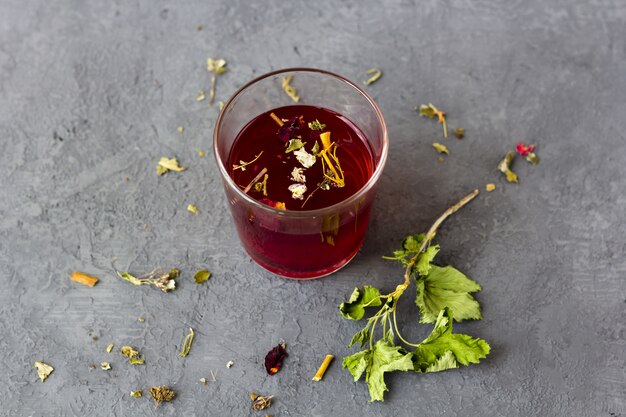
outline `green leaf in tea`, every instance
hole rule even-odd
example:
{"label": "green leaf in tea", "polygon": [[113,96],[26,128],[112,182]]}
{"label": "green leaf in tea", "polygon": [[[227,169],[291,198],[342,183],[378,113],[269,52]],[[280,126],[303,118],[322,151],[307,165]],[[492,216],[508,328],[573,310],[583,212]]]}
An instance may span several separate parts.
{"label": "green leaf in tea", "polygon": [[325,126],[327,125],[323,124],[316,119],[315,121],[311,122],[308,123],[308,126],[311,130],[318,131],[324,130],[327,127]]}
{"label": "green leaf in tea", "polygon": [[302,140],[298,139],[290,139],[288,143],[286,148],[285,153],[291,153],[289,152],[295,151],[301,148],[305,145],[306,145],[306,142],[302,142]]}

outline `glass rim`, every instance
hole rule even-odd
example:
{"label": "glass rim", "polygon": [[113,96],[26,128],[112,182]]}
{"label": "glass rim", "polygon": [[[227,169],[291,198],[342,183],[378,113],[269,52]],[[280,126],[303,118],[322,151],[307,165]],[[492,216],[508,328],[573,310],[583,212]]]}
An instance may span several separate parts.
{"label": "glass rim", "polygon": [[[380,109],[371,96],[355,83],[340,75],[322,69],[303,67],[292,67],[271,71],[253,79],[242,86],[228,99],[217,118],[213,136],[213,144],[214,156],[218,165],[220,173],[230,189],[234,190],[239,197],[256,208],[281,216],[307,218],[321,216],[334,212],[357,201],[373,188],[381,176],[387,160],[389,143],[386,123]],[[218,140],[223,116],[235,98],[242,94],[247,88],[267,78],[286,73],[292,73],[299,72],[317,73],[329,76],[347,84],[364,97],[374,110],[383,131],[382,146],[380,160],[370,178],[358,191],[346,199],[327,207],[311,210],[281,210],[259,202],[243,192],[232,179],[227,168],[219,155]]]}

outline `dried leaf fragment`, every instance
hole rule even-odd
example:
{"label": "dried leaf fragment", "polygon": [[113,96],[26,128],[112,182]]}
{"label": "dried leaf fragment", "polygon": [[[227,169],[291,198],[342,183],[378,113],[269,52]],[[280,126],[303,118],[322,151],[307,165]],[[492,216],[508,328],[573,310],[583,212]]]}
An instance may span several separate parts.
{"label": "dried leaf fragment", "polygon": [[197,215],[199,212],[197,206],[196,206],[193,204],[188,204],[187,209],[190,213]]}
{"label": "dried leaf fragment", "polygon": [[332,361],[334,359],[334,355],[328,354],[325,358],[314,377],[311,379],[314,381],[321,381],[329,365]]}
{"label": "dried leaf fragment", "polygon": [[533,152],[531,152],[526,155],[526,160],[532,164],[535,165],[539,163],[540,162],[540,158]]}
{"label": "dried leaf fragment", "polygon": [[183,133],[185,129],[184,128],[183,126],[179,126],[178,125],[177,130],[179,133]]}
{"label": "dried leaf fragment", "polygon": [[234,364],[235,363],[231,360],[230,360],[226,363],[226,367],[228,368],[232,368],[232,367]]}
{"label": "dried leaf fragment", "polygon": [[161,176],[170,171],[174,171],[178,172],[185,171],[187,168],[179,166],[179,163],[176,158],[161,157],[157,165],[157,175]]}
{"label": "dried leaf fragment", "polygon": [[139,391],[131,391],[130,394],[131,397],[142,397],[142,390],[137,390]]}
{"label": "dried leaf fragment", "polygon": [[293,79],[293,76],[289,75],[291,76],[283,77],[282,80],[282,87],[284,91],[293,101],[297,103],[300,99],[298,95],[297,94],[297,90],[290,84]]}
{"label": "dried leaf fragment", "polygon": [[251,393],[250,394],[250,398],[252,402],[252,406],[253,410],[258,411],[265,409],[271,406],[271,401],[273,397],[274,396],[265,396],[259,395],[253,392]]}
{"label": "dried leaf fragment", "polygon": [[265,364],[266,370],[269,375],[273,375],[277,373],[281,369],[283,361],[288,355],[286,349],[286,345],[284,342],[280,342],[279,344],[269,351],[266,355],[265,360]]}
{"label": "dried leaf fragment", "polygon": [[169,402],[173,400],[175,396],[175,392],[166,386],[155,386],[157,387],[152,387],[148,389],[149,392],[155,402],[156,407],[160,406],[162,402]]}
{"label": "dried leaf fragment", "polygon": [[204,151],[200,150],[199,152],[198,150],[198,155],[199,157],[203,157],[205,155]]}
{"label": "dried leaf fragment", "polygon": [[205,100],[206,96],[205,97],[205,92],[204,90],[200,90],[197,95],[196,97],[196,101],[201,101]]}
{"label": "dried leaf fragment", "polygon": [[75,282],[91,287],[95,286],[98,281],[99,281],[98,278],[91,276],[81,272],[75,271],[70,275],[70,279]]}
{"label": "dried leaf fragment", "polygon": [[106,349],[106,352],[109,353],[113,350],[114,346],[114,344],[112,343],[108,345]]}
{"label": "dried leaf fragment", "polygon": [[184,339],[182,348],[180,353],[179,354],[180,357],[184,357],[188,356],[189,353],[192,345],[195,333],[194,332],[192,328],[189,328],[189,332],[185,338]]}
{"label": "dried leaf fragment", "polygon": [[374,74],[372,76],[365,81],[364,82],[365,85],[369,85],[375,82],[379,79],[380,79],[382,75],[382,71],[376,68],[371,68],[365,73],[369,75]]}
{"label": "dried leaf fragment", "polygon": [[456,128],[454,132],[457,139],[463,139],[465,134],[465,129],[463,128]]}
{"label": "dried leaf fragment", "polygon": [[37,369],[37,373],[42,382],[44,382],[49,375],[54,371],[54,368],[48,364],[45,363],[40,361],[36,361],[33,366]]}
{"label": "dried leaf fragment", "polygon": [[203,377],[199,379],[199,382],[205,385],[207,384],[207,379]]}
{"label": "dried leaf fragment", "polygon": [[325,129],[327,125],[323,124],[316,119],[315,121],[311,122],[308,123],[309,130],[310,129],[316,131],[320,131]]}
{"label": "dried leaf fragment", "polygon": [[120,351],[122,355],[129,358],[129,363],[132,365],[141,365],[145,363],[145,362],[141,357],[140,353],[137,350],[130,346],[124,346],[120,348]]}
{"label": "dried leaf fragment", "polygon": [[290,139],[288,143],[287,142],[287,147],[285,151],[285,153],[289,153],[293,151],[295,151],[305,146],[307,142],[302,142],[302,140],[298,139]]}
{"label": "dried leaf fragment", "polygon": [[447,138],[447,128],[445,116],[445,112],[441,111],[435,107],[432,103],[427,104],[429,105],[421,104],[419,110],[419,115],[426,117],[433,118],[438,117],[438,122],[443,125],[444,137]]}
{"label": "dried leaf fragment", "polygon": [[153,285],[165,292],[167,292],[176,288],[175,278],[179,276],[180,272],[177,268],[173,268],[167,274],[158,269],[139,277],[134,276],[128,272],[124,272],[116,271],[119,277],[137,286],[144,285]]}
{"label": "dried leaf fragment", "polygon": [[211,72],[217,75],[224,73],[227,69],[226,67],[227,63],[224,59],[218,59],[208,58],[207,61],[207,71]]}
{"label": "dried leaf fragment", "polygon": [[512,151],[509,151],[505,156],[503,160],[499,163],[498,168],[501,172],[505,174],[506,178],[509,183],[518,183],[518,178],[516,174],[510,169],[511,164],[516,154]]}
{"label": "dried leaf fragment", "polygon": [[111,366],[109,362],[101,362],[100,366],[102,370],[110,370],[111,368]]}
{"label": "dried leaf fragment", "polygon": [[212,273],[207,270],[203,269],[198,271],[194,274],[194,279],[196,284],[202,284],[209,280],[211,278],[212,274]]}
{"label": "dried leaf fragment", "polygon": [[450,154],[449,153],[448,149],[446,146],[436,142],[431,145],[440,153]]}
{"label": "dried leaf fragment", "polygon": [[491,192],[495,190],[496,189],[496,185],[493,183],[489,183],[487,184],[486,184],[485,188],[487,192]]}

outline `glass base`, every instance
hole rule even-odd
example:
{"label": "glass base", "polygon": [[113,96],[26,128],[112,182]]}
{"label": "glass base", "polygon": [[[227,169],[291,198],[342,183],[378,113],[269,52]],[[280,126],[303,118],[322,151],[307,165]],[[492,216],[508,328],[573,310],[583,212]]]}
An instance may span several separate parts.
{"label": "glass base", "polygon": [[361,248],[363,243],[361,243],[354,251],[341,261],[327,268],[321,270],[301,272],[283,270],[272,265],[265,263],[253,256],[250,252],[246,251],[253,261],[268,271],[283,278],[298,280],[310,280],[322,278],[332,274],[345,266],[354,258]]}

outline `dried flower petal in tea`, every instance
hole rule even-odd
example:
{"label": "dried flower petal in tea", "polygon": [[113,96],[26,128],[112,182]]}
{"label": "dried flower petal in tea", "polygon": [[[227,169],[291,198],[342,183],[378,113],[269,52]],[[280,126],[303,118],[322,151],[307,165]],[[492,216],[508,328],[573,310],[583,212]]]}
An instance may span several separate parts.
{"label": "dried flower petal in tea", "polygon": [[450,154],[449,153],[448,149],[446,146],[436,142],[431,145],[440,153]]}

